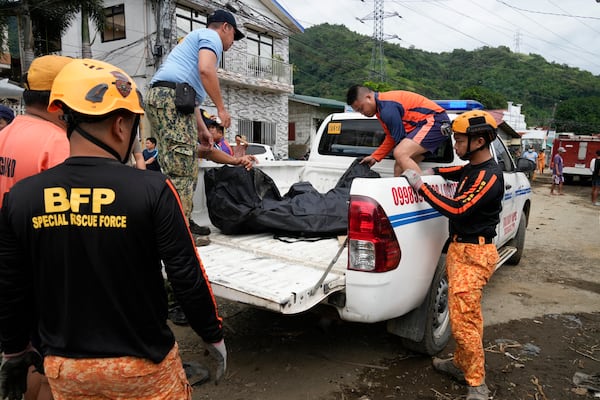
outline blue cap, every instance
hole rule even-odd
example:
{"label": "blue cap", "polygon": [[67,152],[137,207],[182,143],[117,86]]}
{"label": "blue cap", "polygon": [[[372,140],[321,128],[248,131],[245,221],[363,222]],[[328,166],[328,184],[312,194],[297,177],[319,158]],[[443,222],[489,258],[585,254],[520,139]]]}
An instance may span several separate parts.
{"label": "blue cap", "polygon": [[221,9],[219,9],[208,15],[207,20],[207,26],[214,22],[225,22],[232,26],[235,29],[234,40],[240,40],[246,36],[237,28],[237,24],[235,19],[233,15],[229,12]]}
{"label": "blue cap", "polygon": [[4,119],[9,124],[12,122],[15,116],[13,110],[7,106],[3,105],[0,104],[0,118]]}

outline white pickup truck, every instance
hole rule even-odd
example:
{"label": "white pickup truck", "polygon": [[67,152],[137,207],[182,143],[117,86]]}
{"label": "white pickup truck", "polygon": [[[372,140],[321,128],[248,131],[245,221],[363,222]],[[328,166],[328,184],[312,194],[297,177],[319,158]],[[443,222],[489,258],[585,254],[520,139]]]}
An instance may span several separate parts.
{"label": "white pickup truck", "polygon": [[[198,249],[216,296],[285,314],[294,314],[308,310],[318,304],[326,304],[335,308],[342,320],[367,323],[387,321],[388,332],[401,337],[405,346],[417,352],[434,355],[444,348],[450,336],[444,249],[448,234],[448,221],[414,193],[404,177],[393,177],[393,159],[384,159],[372,168],[383,177],[374,179],[356,178],[351,187],[349,203],[348,245],[344,247],[344,238],[289,243],[278,240],[273,234],[225,235],[213,226],[210,245]],[[294,182],[308,181],[321,192],[330,190],[356,157],[368,155],[383,141],[384,133],[377,120],[354,113],[341,113],[328,116],[319,129],[307,161],[282,161],[264,162],[256,165],[274,180],[283,195]],[[501,216],[495,240],[500,256],[499,266],[506,262],[517,265],[522,255],[531,201],[531,189],[527,177],[519,171],[502,141],[497,138],[493,143],[493,154],[504,170],[505,192]],[[453,165],[464,163],[455,154],[450,140],[436,153],[422,163],[422,168]],[[196,222],[209,223],[204,190],[196,190],[193,218]],[[439,176],[425,176],[423,180],[449,193],[454,192],[457,183],[446,181]],[[221,166],[204,162],[202,166],[198,186],[203,188],[203,169]],[[449,111],[452,118],[457,114]]]}

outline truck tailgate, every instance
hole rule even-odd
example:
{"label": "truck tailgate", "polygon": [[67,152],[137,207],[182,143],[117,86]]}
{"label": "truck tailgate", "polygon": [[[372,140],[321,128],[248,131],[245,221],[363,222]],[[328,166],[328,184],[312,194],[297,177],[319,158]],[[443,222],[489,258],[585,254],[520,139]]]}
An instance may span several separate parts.
{"label": "truck tailgate", "polygon": [[197,248],[216,296],[248,304],[286,314],[293,314],[308,310],[332,293],[343,289],[345,284],[345,273],[347,262],[347,249],[343,250],[339,258],[320,286],[313,293],[313,289],[325,272],[328,266],[337,253],[342,241],[332,238],[312,242],[302,241],[287,243],[273,237],[273,234],[258,234],[229,236],[216,232],[210,235],[211,245]]}

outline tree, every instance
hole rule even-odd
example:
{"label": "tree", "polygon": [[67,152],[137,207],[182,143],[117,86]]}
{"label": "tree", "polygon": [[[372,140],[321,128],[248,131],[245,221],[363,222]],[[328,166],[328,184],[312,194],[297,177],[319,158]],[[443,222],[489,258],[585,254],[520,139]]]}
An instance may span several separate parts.
{"label": "tree", "polygon": [[556,110],[555,120],[556,124],[556,128],[558,132],[573,132],[577,134],[589,134],[600,133],[600,115],[598,111],[600,108],[600,97],[589,97],[585,98],[574,98],[560,102]]}
{"label": "tree", "polygon": [[460,94],[460,99],[470,99],[478,101],[484,105],[488,109],[500,109],[506,107],[507,102],[503,95],[480,86],[474,86],[463,90]]}
{"label": "tree", "polygon": [[[22,56],[21,65],[22,74],[27,71],[34,57],[54,52],[52,41],[60,38],[69,27],[78,14],[83,10],[96,22],[97,26],[103,26],[104,17],[103,0],[0,0],[0,29],[6,29],[8,17],[17,17]],[[3,45],[4,38],[0,34],[0,45]],[[88,32],[88,45],[89,43],[89,30]]]}

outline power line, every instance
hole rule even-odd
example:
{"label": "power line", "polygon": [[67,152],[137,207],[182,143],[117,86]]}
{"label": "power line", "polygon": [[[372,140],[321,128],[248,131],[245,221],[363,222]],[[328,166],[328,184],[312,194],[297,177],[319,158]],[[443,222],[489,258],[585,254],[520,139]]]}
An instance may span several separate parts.
{"label": "power line", "polygon": [[504,1],[500,0],[496,0],[498,2],[516,10],[523,11],[523,12],[539,14],[548,15],[567,17],[574,18],[583,18],[600,20],[600,17],[586,16],[579,16],[563,13],[554,13],[539,11],[525,9],[514,6],[509,4]]}

